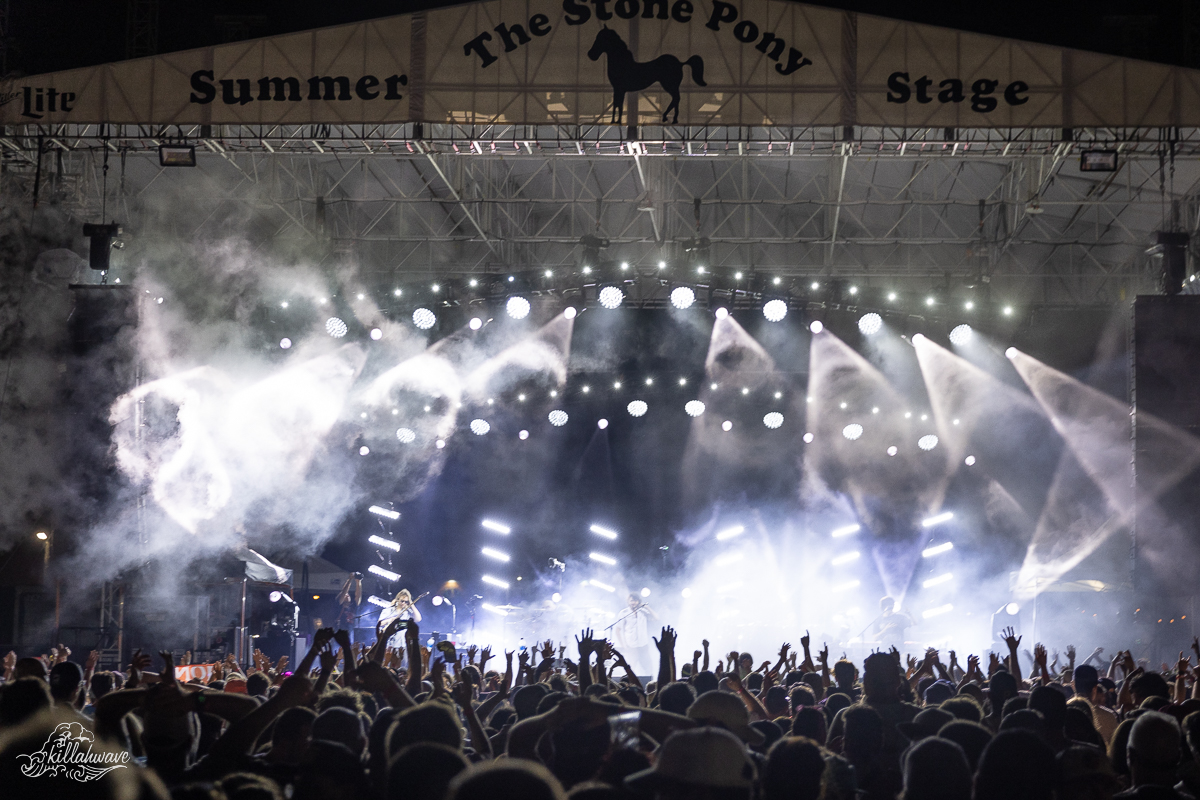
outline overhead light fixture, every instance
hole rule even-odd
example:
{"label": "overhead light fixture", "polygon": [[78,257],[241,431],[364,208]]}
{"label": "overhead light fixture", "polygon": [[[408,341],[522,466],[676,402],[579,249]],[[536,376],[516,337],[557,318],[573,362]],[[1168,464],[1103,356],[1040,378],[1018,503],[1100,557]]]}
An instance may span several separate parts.
{"label": "overhead light fixture", "polygon": [[763,307],[763,313],[765,318],[771,322],[777,322],[781,321],[786,317],[788,310],[787,303],[783,300],[776,298],[766,302]]}
{"label": "overhead light fixture", "polygon": [[719,541],[724,541],[740,535],[745,532],[745,527],[741,524],[725,529],[717,533],[715,538]]}
{"label": "overhead light fixture", "polygon": [[392,604],[387,600],[374,595],[372,595],[367,598],[367,602],[383,608],[387,608]]}
{"label": "overhead light fixture", "polygon": [[483,582],[496,587],[507,590],[511,586],[508,582],[501,580],[489,575],[483,575],[481,579]]}
{"label": "overhead light fixture", "polygon": [[923,588],[929,588],[949,582],[953,579],[953,573],[944,573],[926,580],[922,584]]}
{"label": "overhead light fixture", "polygon": [[839,538],[853,534],[861,530],[861,524],[851,524],[834,529],[830,534],[832,538]]}
{"label": "overhead light fixture", "polygon": [[369,572],[385,579],[393,582],[397,581],[401,578],[401,574],[385,569],[377,565],[371,565],[368,569]]}
{"label": "overhead light fixture", "polygon": [[177,145],[160,145],[159,151],[160,167],[196,167],[196,153],[194,145]]}
{"label": "overhead light fixture", "polygon": [[605,286],[599,291],[598,299],[601,305],[608,309],[616,309],[621,305],[625,297],[624,293],[619,287],[613,286]]}
{"label": "overhead light fixture", "polygon": [[399,519],[401,517],[401,513],[378,505],[371,505],[368,510],[371,513],[394,521]]}
{"label": "overhead light fixture", "polygon": [[395,552],[400,552],[400,544],[392,540],[387,539],[378,535],[371,535],[368,539],[369,542],[376,545]]}
{"label": "overhead light fixture", "polygon": [[883,324],[882,317],[877,313],[871,312],[864,315],[859,319],[858,324],[861,333],[869,336],[879,332],[882,328]]}
{"label": "overhead light fixture", "polygon": [[949,542],[929,547],[922,551],[922,557],[927,558],[933,557],[949,551],[953,549],[953,543]]}
{"label": "overhead light fixture", "polygon": [[607,539],[614,540],[618,538],[618,533],[616,532],[596,524],[592,524],[589,529],[590,531]]}
{"label": "overhead light fixture", "polygon": [[953,512],[947,511],[925,519],[921,523],[923,527],[928,528],[953,519],[954,515]]}
{"label": "overhead light fixture", "polygon": [[950,332],[949,338],[952,344],[959,346],[967,344],[971,339],[973,334],[973,330],[971,326],[965,323],[957,326]]}
{"label": "overhead light fixture", "polygon": [[508,298],[506,305],[506,312],[511,318],[519,320],[525,318],[529,315],[531,308],[529,300],[521,296],[513,296]]}
{"label": "overhead light fixture", "polygon": [[695,294],[694,290],[686,286],[678,286],[671,291],[670,296],[670,301],[675,308],[682,310],[690,308],[693,304],[695,300]]}
{"label": "overhead light fixture", "polygon": [[489,519],[485,519],[480,522],[482,527],[493,531],[499,533],[507,535],[511,533],[511,528],[498,522]]}
{"label": "overhead light fixture", "polygon": [[415,309],[412,315],[413,324],[420,330],[427,330],[433,327],[436,323],[436,316],[433,311],[423,307]]}
{"label": "overhead light fixture", "polygon": [[609,566],[615,566],[617,563],[616,559],[600,553],[592,552],[588,555],[590,559]]}
{"label": "overhead light fixture", "polygon": [[857,560],[861,555],[859,551],[854,551],[840,555],[832,559],[830,563],[835,566],[839,566]]}
{"label": "overhead light fixture", "polygon": [[506,563],[510,561],[510,556],[502,552],[489,547],[485,547],[481,549],[481,553],[486,556],[495,560]]}

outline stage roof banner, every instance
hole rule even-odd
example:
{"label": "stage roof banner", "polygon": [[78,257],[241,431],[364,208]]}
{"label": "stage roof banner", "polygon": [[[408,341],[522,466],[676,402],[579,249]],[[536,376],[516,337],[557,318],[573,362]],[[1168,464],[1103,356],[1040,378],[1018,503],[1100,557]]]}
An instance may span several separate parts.
{"label": "stage roof banner", "polygon": [[1067,127],[1200,126],[1200,72],[1126,59],[773,0],[493,0],[346,25],[5,81],[0,90],[0,123],[11,126],[101,122],[150,125],[452,122],[475,124],[572,125],[622,123],[722,126]]}

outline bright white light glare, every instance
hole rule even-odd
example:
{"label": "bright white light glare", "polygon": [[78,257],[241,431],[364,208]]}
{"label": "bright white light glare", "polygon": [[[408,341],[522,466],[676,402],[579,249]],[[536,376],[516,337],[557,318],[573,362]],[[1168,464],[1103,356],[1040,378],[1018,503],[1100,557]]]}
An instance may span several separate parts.
{"label": "bright white light glare", "polygon": [[365,456],[369,455],[370,451],[370,447],[364,445],[359,448],[359,452],[360,456]]}
{"label": "bright white light glare", "polygon": [[634,417],[640,417],[646,414],[648,410],[648,406],[647,403],[641,400],[635,400],[628,403],[627,410],[630,415]]}
{"label": "bright white light glare", "polygon": [[814,434],[810,432],[806,432],[802,438],[805,443],[812,443],[814,440]]}
{"label": "bright white light glare", "polygon": [[369,335],[372,340],[377,341],[382,339],[383,333],[380,328],[372,328]]}
{"label": "bright white light glare", "polygon": [[728,432],[732,429],[733,423],[729,420],[723,421],[721,426],[723,431]]}
{"label": "bright white light glare", "polygon": [[830,534],[832,538],[839,538],[857,533],[861,530],[861,525],[856,523],[840,527],[833,530]]}
{"label": "bright white light glare", "polygon": [[763,313],[765,318],[771,322],[777,322],[781,321],[786,317],[788,309],[786,302],[780,299],[773,299],[766,302],[763,307]]}
{"label": "bright white light glare", "polygon": [[483,325],[483,321],[479,317],[474,317],[469,321],[468,325],[470,329],[476,331],[481,329]]}
{"label": "bright white light glare", "polygon": [[490,430],[490,424],[486,421],[482,419],[475,419],[470,422],[470,428],[473,433],[480,436],[487,434]]}
{"label": "bright white light glare", "polygon": [[715,538],[719,541],[724,541],[740,535],[745,532],[745,527],[741,524],[725,529],[717,533]]}
{"label": "bright white light glare", "polygon": [[610,593],[615,592],[615,587],[609,585],[594,579],[588,580],[588,584],[594,587],[599,588]]}
{"label": "bright white light glare", "polygon": [[445,449],[445,441],[442,439],[438,439],[435,443],[436,449]]}
{"label": "bright white light glare", "polygon": [[692,597],[692,589],[689,587],[685,587],[681,592],[681,596],[686,599]]}
{"label": "bright white light glare", "polygon": [[598,298],[601,305],[608,309],[615,309],[620,306],[624,299],[624,293],[620,288],[613,286],[606,286],[600,290]]}
{"label": "bright white light glare", "polygon": [[640,592],[640,595],[644,598],[648,598],[651,594],[651,590],[647,587],[643,587]]}
{"label": "bright white light glare", "polygon": [[569,306],[564,309],[563,314],[566,319],[570,320],[574,319],[577,315],[577,310],[573,306]]}
{"label": "bright white light glare", "polygon": [[481,526],[487,529],[506,535],[511,534],[511,528],[498,522],[488,519],[481,520]]}
{"label": "bright white light glare", "polygon": [[927,619],[945,614],[953,610],[953,604],[946,604],[941,606],[927,610],[922,613],[923,618]]}
{"label": "bright white light glare", "polygon": [[280,345],[279,345],[281,349],[289,349],[292,345],[292,340],[286,337],[280,340]]}
{"label": "bright white light glare", "polygon": [[367,598],[367,602],[378,606],[382,608],[388,608],[391,604],[389,601],[377,596],[372,595]]}
{"label": "bright white light glare", "polygon": [[783,424],[784,418],[782,414],[778,412],[768,412],[763,419],[763,424],[770,429],[778,429]]}
{"label": "bright white light glare", "polygon": [[480,608],[503,617],[508,615],[508,611],[488,603],[482,603]]}
{"label": "bright white light glare", "polygon": [[507,590],[511,585],[507,582],[486,574],[480,578],[483,582],[496,587]]}
{"label": "bright white light glare", "polygon": [[725,567],[743,560],[745,556],[741,551],[729,554],[718,559],[714,563],[716,567]]}
{"label": "bright white light glare", "polygon": [[431,310],[423,307],[417,309],[413,312],[412,319],[414,324],[418,329],[425,330],[431,329],[436,322],[436,316]]}
{"label": "bright white light glare", "polygon": [[391,540],[385,538],[378,535],[371,535],[368,540],[369,542],[381,547],[391,550],[398,553],[400,549],[400,544]]}
{"label": "bright white light glare", "polygon": [[371,565],[368,569],[368,571],[387,580],[395,582],[401,578],[400,574],[383,568],[377,565]]}
{"label": "bright white light glare", "polygon": [[399,512],[377,505],[373,505],[368,508],[368,512],[393,520],[397,520],[402,516]]}
{"label": "bright white light glare", "polygon": [[269,597],[270,602],[275,603],[279,602],[283,597],[283,593],[277,590],[270,592]]}
{"label": "bright white light glare", "polygon": [[1014,347],[1010,347],[1005,350],[1005,357],[1011,360],[1015,358],[1019,351]]}
{"label": "bright white light glare", "polygon": [[705,409],[705,404],[697,399],[686,402],[684,410],[690,416],[697,417],[704,413]]}
{"label": "bright white light glare", "polygon": [[555,603],[560,603],[562,599],[562,595],[560,593],[556,592],[551,595],[551,601]]}
{"label": "bright white light glare", "polygon": [[495,560],[506,563],[510,561],[510,556],[502,552],[489,547],[485,547],[481,549],[481,553],[486,556]]}
{"label": "bright white light glare", "polygon": [[412,443],[416,437],[416,433],[411,429],[402,427],[397,430],[396,434],[399,441],[405,444]]}
{"label": "bright white light glare", "polygon": [[727,308],[723,307],[718,307],[715,312],[715,317],[718,319],[724,319],[729,316],[729,312]]}
{"label": "bright white light glare", "polygon": [[893,457],[898,454],[898,448],[894,445],[888,447],[886,451],[888,456]]}
{"label": "bright white light glare", "polygon": [[1019,613],[1020,608],[1018,603],[1014,602],[1010,602],[1004,606],[1005,612],[1010,615],[1015,615]]}
{"label": "bright white light glare", "polygon": [[960,346],[967,344],[971,339],[973,335],[973,330],[970,325],[964,323],[953,328],[949,335],[949,339],[952,344]]}
{"label": "bright white light glare", "polygon": [[861,555],[859,551],[848,552],[831,559],[831,564],[837,566],[852,562],[858,559]]}
{"label": "bright white light glare", "polygon": [[727,594],[740,588],[744,585],[744,581],[737,581],[720,586],[716,590],[718,594]]}
{"label": "bright white light glare", "polygon": [[925,519],[921,522],[922,526],[928,528],[953,519],[954,513],[947,511]]}
{"label": "bright white light glare", "polygon": [[976,458],[972,455],[968,455],[964,461],[965,465],[969,466],[973,466],[976,462]]}
{"label": "bright white light glare", "polygon": [[566,412],[560,409],[556,409],[549,412],[548,419],[551,424],[556,427],[560,427],[566,424],[568,420],[568,416]]}
{"label": "bright white light glare", "polygon": [[936,556],[949,551],[953,549],[953,543],[949,542],[929,547],[922,551],[922,556],[925,558]]}
{"label": "bright white light glare", "polygon": [[607,419],[601,418],[597,423],[598,429],[603,430],[607,428],[609,423]]}
{"label": "bright white light glare", "polygon": [[670,301],[674,307],[681,310],[690,308],[693,304],[695,300],[695,293],[690,287],[682,286],[678,286],[671,291],[670,296]]}
{"label": "bright white light glare", "polygon": [[855,588],[862,584],[860,580],[852,580],[832,587],[830,591],[840,592]]}
{"label": "bright white light glare", "polygon": [[340,338],[345,337],[348,331],[348,327],[344,321],[336,317],[330,317],[325,324],[325,329],[330,336],[334,338]]}
{"label": "bright white light glare", "polygon": [[527,440],[529,437],[529,430],[521,430],[518,435],[519,440]]}
{"label": "bright white light glare", "polygon": [[509,316],[515,319],[523,319],[527,317],[530,312],[531,306],[529,300],[520,296],[509,297],[506,303],[506,311]]}
{"label": "bright white light glare", "polygon": [[615,558],[596,552],[592,552],[588,554],[590,559],[609,566],[615,566],[617,562]]}
{"label": "bright white light glare", "polygon": [[881,316],[877,313],[871,312],[864,315],[859,319],[858,324],[861,333],[869,336],[879,332],[882,328],[883,322]]}
{"label": "bright white light glare", "polygon": [[809,326],[810,332],[814,334],[818,334],[822,332],[824,327],[822,322],[818,320],[814,320]]}
{"label": "bright white light glare", "polygon": [[953,580],[953,573],[944,573],[924,581],[922,585],[925,588],[930,588]]}
{"label": "bright white light glare", "polygon": [[852,423],[844,427],[842,434],[845,438],[852,441],[860,438],[864,431],[863,426],[857,423]]}
{"label": "bright white light glare", "polygon": [[616,532],[593,523],[589,528],[591,532],[611,540],[614,540],[618,538],[618,533]]}
{"label": "bright white light glare", "polygon": [[1005,306],[1003,309],[1003,314],[1006,316],[1010,316],[1013,312],[1013,308],[1010,306]]}
{"label": "bright white light glare", "polygon": [[938,437],[932,434],[928,434],[918,439],[918,447],[923,450],[928,451],[933,449],[938,445],[939,441]]}

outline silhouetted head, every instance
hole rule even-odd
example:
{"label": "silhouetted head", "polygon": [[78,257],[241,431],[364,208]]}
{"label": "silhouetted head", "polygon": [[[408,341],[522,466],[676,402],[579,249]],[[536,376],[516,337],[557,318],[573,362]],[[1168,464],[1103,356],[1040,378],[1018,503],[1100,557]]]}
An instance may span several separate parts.
{"label": "silhouetted head", "polygon": [[598,60],[601,54],[617,52],[629,49],[616,31],[603,27],[598,33],[591,48],[588,52],[588,58],[593,61]]}

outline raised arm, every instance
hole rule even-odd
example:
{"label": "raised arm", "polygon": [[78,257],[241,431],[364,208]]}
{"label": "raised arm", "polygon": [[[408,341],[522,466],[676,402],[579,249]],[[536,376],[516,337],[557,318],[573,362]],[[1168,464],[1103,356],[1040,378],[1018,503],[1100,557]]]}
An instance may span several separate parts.
{"label": "raised arm", "polygon": [[1016,680],[1019,687],[1021,684],[1021,674],[1020,670],[1018,648],[1022,638],[1015,635],[1014,629],[1010,626],[1003,631],[1004,637],[1004,641],[1008,648],[1009,652],[1008,667],[1013,676]]}
{"label": "raised arm", "polygon": [[461,710],[464,717],[467,722],[471,737],[471,745],[478,754],[486,759],[492,759],[491,743],[483,729],[472,703],[473,690],[469,684],[460,682],[455,684],[450,694]]}

